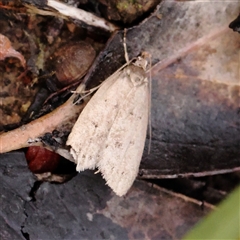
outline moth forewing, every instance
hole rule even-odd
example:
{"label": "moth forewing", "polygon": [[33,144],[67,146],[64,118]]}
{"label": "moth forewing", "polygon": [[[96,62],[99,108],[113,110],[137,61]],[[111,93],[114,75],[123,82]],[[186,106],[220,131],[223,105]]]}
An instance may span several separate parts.
{"label": "moth forewing", "polygon": [[[136,78],[133,82],[131,78],[135,78],[134,74],[130,71],[129,76],[125,78],[126,82],[122,81],[123,87],[128,89],[129,93],[124,96],[116,118],[112,125],[105,143],[105,147],[102,152],[101,161],[98,162],[97,166],[109,185],[117,195],[121,196],[125,194],[132,185],[137,175],[143,152],[146,135],[148,120],[148,88],[146,79],[142,74],[141,78]],[[133,83],[133,86],[129,85],[129,81]]]}
{"label": "moth forewing", "polygon": [[68,139],[67,144],[71,146],[71,152],[77,164],[77,170],[81,171],[85,169],[93,169],[97,167],[108,184],[117,195],[121,196],[125,194],[131,186],[137,175],[143,152],[147,129],[149,108],[149,95],[148,82],[145,71],[146,63],[146,59],[140,58],[135,61],[111,76],[104,82],[88,103],[80,115],[71,132]]}
{"label": "moth forewing", "polygon": [[[114,78],[109,77],[102,85],[101,87],[90,100],[79,116],[69,136],[67,141],[67,145],[71,146],[70,152],[74,158],[77,165],[77,171],[82,171],[86,169],[96,169],[96,164],[100,156],[101,151],[103,146],[103,142],[105,139],[108,132],[107,125],[102,123],[109,121],[107,112],[104,113],[104,109],[100,108],[104,103],[105,99],[112,96],[108,96],[112,91],[108,92],[108,87],[115,83],[115,79],[119,78],[120,72],[114,75]],[[106,85],[107,82],[110,83]],[[111,108],[111,106],[108,107]]]}

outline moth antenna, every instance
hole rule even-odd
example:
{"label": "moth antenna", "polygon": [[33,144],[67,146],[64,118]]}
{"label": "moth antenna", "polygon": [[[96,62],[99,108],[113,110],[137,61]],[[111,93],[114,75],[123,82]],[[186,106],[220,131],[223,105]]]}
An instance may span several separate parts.
{"label": "moth antenna", "polygon": [[148,118],[149,126],[148,124],[149,128],[149,139],[148,150],[148,154],[150,154],[151,143],[152,139],[152,132],[151,115],[151,109],[152,101],[151,103],[152,97],[152,70],[151,72],[152,64],[152,59],[150,54],[149,59],[150,68],[149,75],[149,109]]}
{"label": "moth antenna", "polygon": [[126,37],[127,30],[125,27],[124,32],[123,43],[124,49],[124,53],[125,59],[127,63],[128,65],[130,61],[129,62],[129,58],[127,50]]}
{"label": "moth antenna", "polygon": [[147,65],[146,73],[149,73],[149,88],[148,105],[149,109],[148,114],[148,127],[149,137],[148,150],[148,154],[150,154],[151,143],[152,139],[152,132],[151,115],[151,107],[152,91],[152,70],[151,72],[152,66],[152,61],[151,54],[147,52],[143,51],[141,55],[144,59],[148,59],[149,63],[149,69],[148,66]]}

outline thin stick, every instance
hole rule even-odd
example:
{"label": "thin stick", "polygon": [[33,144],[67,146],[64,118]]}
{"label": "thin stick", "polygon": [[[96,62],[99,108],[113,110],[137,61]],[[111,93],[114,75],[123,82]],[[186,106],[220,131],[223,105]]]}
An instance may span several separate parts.
{"label": "thin stick", "polygon": [[63,3],[56,0],[48,0],[47,3],[47,5],[55,9],[60,13],[66,16],[82,21],[91,26],[99,27],[111,32],[115,31],[115,30],[119,29],[117,26],[109,22],[102,18],[98,17],[91,13],[85,11],[81,9],[76,8]]}
{"label": "thin stick", "polygon": [[74,107],[72,103],[74,98],[73,95],[68,101],[50,113],[39,118],[29,123],[11,131],[4,133],[0,134],[0,153],[3,153],[18,149],[35,145],[40,143],[36,143],[35,138],[36,139],[42,136],[47,132],[51,132],[61,126],[62,124],[72,120],[70,119],[75,119],[76,117],[86,104],[75,106]]}

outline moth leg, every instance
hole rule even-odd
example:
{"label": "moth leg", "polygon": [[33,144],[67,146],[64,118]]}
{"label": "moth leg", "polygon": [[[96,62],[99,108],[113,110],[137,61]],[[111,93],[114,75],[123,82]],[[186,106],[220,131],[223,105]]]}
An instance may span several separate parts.
{"label": "moth leg", "polygon": [[98,90],[101,86],[103,84],[101,84],[98,86],[88,90],[85,90],[85,84],[80,84],[78,88],[76,89],[78,90],[72,91],[71,91],[72,93],[77,94],[80,96],[75,102],[74,100],[74,104],[77,104],[81,102],[79,101],[81,101],[90,95],[94,92]]}
{"label": "moth leg", "polygon": [[126,37],[127,30],[125,27],[124,31],[123,44],[124,48],[124,52],[125,56],[124,54],[126,62],[128,65],[130,61],[129,60],[128,52],[127,52]]}

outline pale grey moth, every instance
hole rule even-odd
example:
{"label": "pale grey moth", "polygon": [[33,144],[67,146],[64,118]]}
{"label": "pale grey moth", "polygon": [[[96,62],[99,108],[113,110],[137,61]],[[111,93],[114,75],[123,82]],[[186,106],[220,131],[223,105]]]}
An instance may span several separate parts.
{"label": "pale grey moth", "polygon": [[147,60],[141,57],[139,57],[132,61],[126,66],[117,71],[103,82],[97,92],[95,93],[81,113],[70,134],[67,141],[67,145],[71,147],[70,152],[75,160],[77,165],[77,171],[82,171],[86,169],[93,169],[98,168],[104,178],[111,189],[119,196],[125,195],[132,185],[138,173],[144,147],[148,123],[149,109],[149,91],[148,80],[146,72]]}

